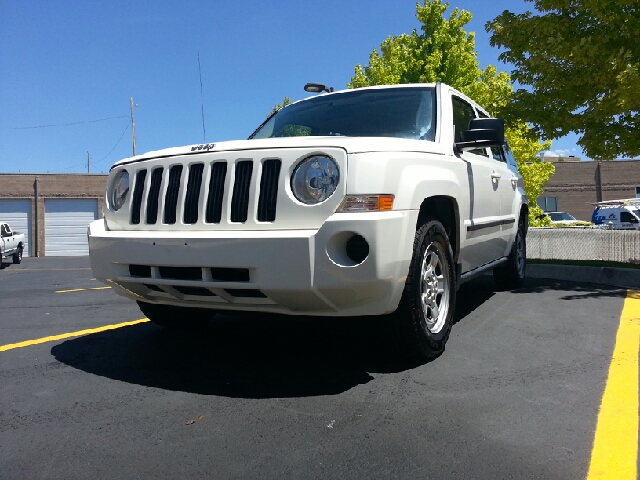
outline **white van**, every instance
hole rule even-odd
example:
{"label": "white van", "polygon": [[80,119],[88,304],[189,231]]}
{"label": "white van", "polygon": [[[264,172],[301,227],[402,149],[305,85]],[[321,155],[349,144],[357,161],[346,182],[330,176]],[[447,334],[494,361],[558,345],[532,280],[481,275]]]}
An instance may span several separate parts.
{"label": "white van", "polygon": [[633,199],[612,200],[595,203],[596,207],[592,215],[592,222],[597,225],[611,225],[613,229],[633,230],[640,229],[640,199],[633,198]]}

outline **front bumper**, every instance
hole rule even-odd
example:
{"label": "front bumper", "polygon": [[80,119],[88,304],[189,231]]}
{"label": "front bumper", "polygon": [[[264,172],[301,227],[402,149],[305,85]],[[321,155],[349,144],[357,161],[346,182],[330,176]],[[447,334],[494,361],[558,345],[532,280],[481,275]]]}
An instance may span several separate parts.
{"label": "front bumper", "polygon": [[[114,287],[118,294],[132,299],[155,303],[225,310],[257,311],[290,314],[329,316],[376,315],[388,313],[396,309],[403,290],[411,257],[417,211],[404,211],[334,214],[317,230],[221,231],[107,231],[103,220],[92,221],[88,231],[90,256],[94,277]],[[347,241],[356,234],[368,242],[369,252],[365,260],[358,264],[349,258],[346,248]]]}

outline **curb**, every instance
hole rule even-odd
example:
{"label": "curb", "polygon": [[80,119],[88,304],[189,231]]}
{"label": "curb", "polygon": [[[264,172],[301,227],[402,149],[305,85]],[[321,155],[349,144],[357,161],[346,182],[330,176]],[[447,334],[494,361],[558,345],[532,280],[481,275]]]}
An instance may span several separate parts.
{"label": "curb", "polygon": [[635,289],[640,289],[640,269],[631,269],[604,267],[593,267],[562,265],[527,264],[526,271],[527,277],[534,278],[541,278],[598,284],[617,287]]}

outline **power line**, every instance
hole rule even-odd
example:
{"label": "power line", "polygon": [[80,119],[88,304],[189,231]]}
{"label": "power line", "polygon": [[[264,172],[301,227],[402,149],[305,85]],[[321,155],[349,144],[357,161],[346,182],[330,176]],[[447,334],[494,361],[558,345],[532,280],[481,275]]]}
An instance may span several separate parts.
{"label": "power line", "polygon": [[[132,122],[128,122],[126,126],[119,139],[110,151],[106,155],[93,164],[99,163],[106,159],[115,149],[118,146],[128,129]],[[72,169],[80,166],[87,167],[87,163],[82,164],[78,164],[74,165],[64,168],[53,170],[47,171],[47,173],[51,173],[60,172]],[[128,117],[123,117],[126,118]]]}
{"label": "power line", "polygon": [[126,116],[118,116],[116,117],[111,117],[100,119],[69,123],[61,124],[55,124],[35,126],[23,127],[7,127],[6,130],[18,130],[33,129],[54,127],[75,125],[82,124],[93,123],[123,118],[129,118]]}
{"label": "power line", "polygon": [[101,162],[104,160],[113,152],[120,142],[129,128],[131,124],[131,122],[129,122],[122,133],[119,139],[111,150],[103,157],[97,162],[93,162],[95,163],[93,164]]}

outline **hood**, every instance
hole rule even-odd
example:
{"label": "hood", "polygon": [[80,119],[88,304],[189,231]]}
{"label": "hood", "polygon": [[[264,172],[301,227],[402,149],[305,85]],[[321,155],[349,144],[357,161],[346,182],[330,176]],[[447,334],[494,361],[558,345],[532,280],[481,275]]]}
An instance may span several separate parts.
{"label": "hood", "polygon": [[400,138],[394,137],[346,137],[328,136],[326,137],[285,137],[262,139],[228,141],[169,148],[150,152],[121,160],[115,163],[112,168],[119,165],[157,158],[162,158],[187,155],[195,155],[210,152],[237,151],[248,150],[271,149],[306,148],[314,149],[331,147],[342,148],[349,154],[369,152],[403,152],[420,152],[440,154],[446,154],[445,147],[433,141]]}

